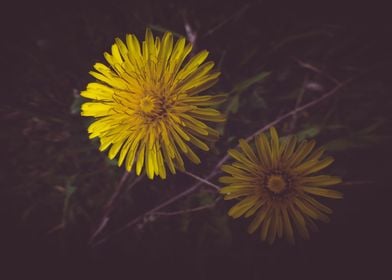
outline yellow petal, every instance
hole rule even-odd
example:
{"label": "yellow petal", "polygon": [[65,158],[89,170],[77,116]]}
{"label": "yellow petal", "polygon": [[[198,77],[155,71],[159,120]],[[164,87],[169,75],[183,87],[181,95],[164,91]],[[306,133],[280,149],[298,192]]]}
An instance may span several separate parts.
{"label": "yellow petal", "polygon": [[270,228],[268,232],[267,239],[269,244],[272,244],[275,240],[277,232],[277,222],[276,211],[276,207],[272,213],[271,217]]}
{"label": "yellow petal", "polygon": [[109,115],[114,114],[114,112],[111,105],[95,102],[87,102],[83,104],[81,108],[81,114],[82,116],[86,116],[101,117]]}
{"label": "yellow petal", "polygon": [[251,208],[246,212],[245,217],[246,218],[251,216],[255,214],[258,209],[266,203],[266,200],[262,199],[259,199],[252,208]]}
{"label": "yellow petal", "polygon": [[263,223],[261,227],[262,227],[261,234],[260,236],[263,241],[266,240],[268,233],[270,229],[270,226],[272,218],[270,214],[266,219],[264,223]]}
{"label": "yellow petal", "polygon": [[325,168],[331,164],[332,164],[334,160],[332,157],[328,157],[320,161],[316,162],[310,166],[302,172],[304,176],[309,174],[314,173],[320,170]]}
{"label": "yellow petal", "polygon": [[255,218],[253,219],[248,228],[248,233],[251,234],[255,232],[256,230],[264,220],[269,214],[271,210],[271,206],[269,205],[265,205],[258,211]]}
{"label": "yellow petal", "polygon": [[139,175],[140,175],[144,164],[145,155],[144,157],[145,151],[145,146],[146,148],[145,141],[140,147],[138,151],[136,167],[136,174]]}
{"label": "yellow petal", "polygon": [[307,142],[308,141],[304,141],[299,145],[298,149],[297,149],[289,160],[290,164],[290,166],[294,167],[296,166],[311,152],[315,145],[315,141],[314,140]]}
{"label": "yellow petal", "polygon": [[341,178],[333,176],[321,175],[319,176],[307,177],[301,178],[299,182],[301,185],[312,186],[322,187],[327,186],[334,185],[338,184],[342,182]]}
{"label": "yellow petal", "polygon": [[272,165],[271,148],[269,142],[264,134],[263,133],[256,137],[256,147],[257,149],[260,162],[263,166],[265,168],[270,168]]}
{"label": "yellow petal", "polygon": [[281,208],[282,213],[283,225],[284,230],[284,234],[286,238],[290,243],[294,244],[294,235],[293,230],[286,206]]}
{"label": "yellow petal", "polygon": [[286,139],[287,143],[285,149],[283,152],[282,157],[284,160],[288,160],[292,155],[295,149],[297,141],[297,138],[294,136],[289,136],[287,140]]}
{"label": "yellow petal", "polygon": [[304,239],[309,239],[309,233],[306,226],[305,220],[301,213],[291,204],[289,206],[289,212],[299,233]]}
{"label": "yellow petal", "polygon": [[256,201],[257,201],[257,197],[255,196],[250,196],[244,199],[240,202],[235,205],[229,210],[228,215],[234,218],[235,219],[240,217],[252,207],[253,207]]}
{"label": "yellow petal", "polygon": [[302,198],[308,202],[310,204],[316,208],[328,214],[331,214],[332,212],[332,210],[328,207],[322,204],[315,199],[310,196],[306,194],[302,194],[301,197]]}
{"label": "yellow petal", "polygon": [[302,189],[307,193],[319,196],[337,199],[339,199],[343,198],[343,194],[337,191],[323,188],[313,187],[303,187]]}
{"label": "yellow petal", "polygon": [[279,137],[275,128],[273,127],[270,128],[271,142],[271,156],[272,162],[274,167],[277,167],[277,165],[279,162],[280,149],[279,144]]}
{"label": "yellow petal", "polygon": [[240,139],[239,141],[239,145],[243,151],[244,153],[248,158],[251,162],[257,162],[257,158],[254,152],[250,146],[244,139]]}
{"label": "yellow petal", "polygon": [[295,197],[294,202],[300,211],[306,215],[312,218],[312,219],[316,219],[321,220],[325,222],[329,222],[329,217],[324,214],[318,211],[317,208],[312,207],[311,205],[305,202],[304,202],[297,198],[296,199]]}

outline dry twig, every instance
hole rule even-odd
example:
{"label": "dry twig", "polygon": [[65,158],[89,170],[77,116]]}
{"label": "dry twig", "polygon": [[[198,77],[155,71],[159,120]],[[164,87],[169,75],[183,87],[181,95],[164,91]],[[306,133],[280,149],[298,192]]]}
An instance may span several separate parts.
{"label": "dry twig", "polygon": [[219,191],[220,189],[220,187],[215,184],[214,184],[209,181],[194,174],[188,171],[184,171],[184,173],[200,181],[201,182],[202,182],[212,187],[216,190]]}
{"label": "dry twig", "polygon": [[[125,171],[120,181],[117,186],[116,185],[115,191],[109,200],[106,204],[104,208],[104,213],[99,223],[90,238],[89,241],[90,244],[94,241],[97,236],[101,233],[108,223],[110,219],[110,215],[114,209],[114,205],[123,189],[128,178],[131,173],[126,171]],[[132,182],[133,183],[129,186],[130,188],[137,184],[144,176],[140,176]]]}
{"label": "dry twig", "polygon": [[163,216],[173,216],[187,213],[194,212],[202,211],[203,210],[213,208],[216,204],[221,198],[222,197],[218,197],[213,203],[208,204],[193,208],[181,210],[169,212],[157,212],[153,213],[156,215]]}

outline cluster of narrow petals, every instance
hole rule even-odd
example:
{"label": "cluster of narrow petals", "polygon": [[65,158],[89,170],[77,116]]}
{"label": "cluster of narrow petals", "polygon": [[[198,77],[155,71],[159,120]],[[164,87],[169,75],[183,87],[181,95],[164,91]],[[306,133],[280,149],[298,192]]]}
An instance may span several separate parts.
{"label": "cluster of narrow petals", "polygon": [[[172,33],[166,32],[162,38],[154,38],[152,32],[147,28],[144,42],[139,42],[135,35],[128,34],[124,43],[121,39],[116,38],[110,53],[103,53],[107,63],[96,63],[90,73],[97,81],[89,83],[81,95],[89,100],[82,104],[80,115],[95,118],[88,128],[90,139],[98,137],[100,141],[100,151],[108,150],[108,157],[112,159],[117,158],[118,167],[124,165],[128,172],[135,168],[137,176],[144,171],[151,180],[156,176],[166,179],[168,170],[174,174],[179,170],[185,170],[184,156],[197,165],[201,160],[194,151],[195,147],[208,152],[210,142],[216,141],[219,135],[217,130],[211,127],[211,123],[225,122],[225,116],[215,108],[225,100],[226,94],[201,94],[211,88],[218,80],[220,73],[214,70],[214,62],[206,61],[208,54],[206,50],[191,56],[192,44],[186,42],[185,38],[181,38],[174,42]],[[253,217],[248,228],[250,235],[258,230],[261,239],[273,243],[276,239],[285,237],[289,242],[294,243],[296,233],[305,239],[309,239],[309,230],[317,230],[316,220],[328,222],[332,209],[318,201],[317,197],[338,199],[343,197],[341,193],[329,187],[341,183],[340,177],[316,174],[321,170],[329,166],[333,161],[332,157],[323,157],[324,151],[322,147],[315,149],[315,141],[298,141],[295,136],[279,138],[276,128],[271,127],[269,133],[262,133],[256,136],[253,149],[244,138],[239,141],[239,149],[231,149],[228,153],[234,160],[231,164],[222,166],[222,170],[228,174],[219,179],[225,186],[219,190],[226,200],[235,200],[239,201],[227,212],[232,218]]]}
{"label": "cluster of narrow petals", "polygon": [[225,100],[225,94],[199,95],[217,83],[219,72],[213,70],[214,63],[210,61],[206,62],[208,51],[202,51],[189,58],[193,46],[183,38],[173,41],[173,35],[169,32],[165,33],[162,38],[152,36],[152,32],[148,29],[144,40],[141,44],[135,35],[127,34],[125,43],[117,38],[111,49],[111,54],[105,52],[104,56],[109,66],[97,62],[90,74],[98,80],[88,84],[86,89],[80,95],[91,100],[83,104],[81,115],[95,118],[88,130],[90,138],[100,138],[100,151],[109,150],[108,155],[111,160],[118,156],[118,166],[125,164],[126,170],[131,171],[134,165],[138,176],[144,170],[150,179],[157,175],[166,179],[167,167],[172,173],[185,168],[183,157],[184,155],[191,161],[197,164],[201,161],[193,150],[194,146],[205,151],[209,150],[209,143],[218,139],[218,132],[205,122],[223,122],[226,118],[213,107]]}
{"label": "cluster of narrow petals", "polygon": [[229,215],[234,218],[245,217],[254,217],[248,228],[248,233],[253,233],[260,228],[260,238],[272,243],[278,238],[284,237],[294,244],[294,234],[295,230],[303,239],[309,239],[309,229],[317,230],[316,220],[329,221],[328,214],[332,213],[331,209],[318,201],[315,197],[333,198],[337,199],[342,198],[342,194],[328,187],[341,183],[341,178],[325,175],[316,175],[314,174],[330,165],[334,160],[330,157],[322,158],[324,152],[323,148],[314,149],[316,141],[298,141],[294,135],[280,139],[275,129],[271,127],[269,135],[264,133],[257,136],[255,140],[255,150],[244,140],[239,141],[240,150],[235,149],[229,150],[229,155],[235,160],[232,164],[223,166],[222,170],[230,175],[219,178],[221,183],[228,184],[220,190],[226,200],[236,199],[240,201],[229,210]]}

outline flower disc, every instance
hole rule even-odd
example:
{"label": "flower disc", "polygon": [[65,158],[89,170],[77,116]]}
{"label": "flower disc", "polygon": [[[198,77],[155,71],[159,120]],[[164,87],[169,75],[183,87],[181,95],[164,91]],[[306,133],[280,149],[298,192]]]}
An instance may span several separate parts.
{"label": "flower disc", "polygon": [[212,107],[224,101],[225,94],[199,95],[217,82],[220,73],[213,70],[214,62],[205,62],[209,52],[202,51],[187,60],[193,46],[181,38],[174,44],[171,32],[166,32],[162,38],[153,38],[151,31],[147,29],[145,39],[141,44],[134,35],[127,35],[125,43],[117,38],[109,53],[104,54],[109,66],[99,63],[94,64],[95,71],[89,73],[98,80],[87,85],[87,89],[80,94],[84,97],[92,100],[82,105],[81,115],[97,118],[89,127],[90,138],[99,137],[101,151],[109,149],[108,157],[112,159],[118,156],[118,167],[124,163],[129,172],[135,164],[137,176],[141,174],[143,167],[151,180],[156,174],[166,179],[166,166],[174,174],[176,169],[184,170],[183,154],[195,164],[200,162],[199,157],[194,153],[192,145],[205,151],[209,150],[208,143],[217,139],[219,133],[204,122],[222,122],[226,119],[220,112]]}
{"label": "flower disc", "polygon": [[228,185],[220,190],[225,200],[240,199],[240,201],[229,210],[228,214],[234,218],[255,216],[248,228],[248,232],[253,233],[260,227],[260,238],[273,243],[276,237],[280,238],[284,235],[290,242],[294,242],[294,236],[293,223],[301,237],[310,238],[308,228],[317,230],[314,220],[329,221],[327,214],[333,213],[331,209],[317,201],[313,196],[332,198],[342,198],[342,194],[327,187],[341,182],[341,178],[324,175],[311,175],[333,163],[333,159],[329,157],[321,159],[323,152],[322,148],[313,151],[315,141],[306,141],[298,142],[294,136],[288,137],[284,140],[280,140],[275,128],[270,128],[270,140],[265,133],[258,135],[255,140],[256,153],[245,140],[240,140],[239,146],[241,150],[229,150],[229,155],[236,160],[230,165],[223,165],[222,170],[231,175],[221,177],[219,181]]}

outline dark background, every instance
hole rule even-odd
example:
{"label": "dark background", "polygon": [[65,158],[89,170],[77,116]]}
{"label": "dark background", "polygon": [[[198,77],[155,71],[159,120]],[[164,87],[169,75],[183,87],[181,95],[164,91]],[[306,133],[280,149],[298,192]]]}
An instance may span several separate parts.
{"label": "dark background", "polygon": [[[391,16],[389,6],[377,1],[221,1],[116,1],[99,2],[9,2],[2,7],[1,26],[1,140],[2,146],[1,199],[1,253],[6,261],[1,265],[17,279],[19,275],[51,272],[57,278],[66,275],[91,277],[96,274],[113,279],[122,274],[131,277],[181,277],[185,279],[275,279],[308,277],[342,279],[355,277],[377,279],[390,271],[390,232],[391,86]],[[220,203],[214,208],[189,215],[158,217],[122,232],[93,249],[87,243],[92,228],[100,218],[103,206],[112,193],[123,172],[97,151],[96,142],[88,141],[86,130],[87,122],[79,116],[80,99],[77,95],[92,79],[88,74],[94,62],[103,60],[103,52],[108,50],[116,37],[124,38],[126,33],[134,33],[141,39],[148,25],[157,36],[165,29],[186,35],[184,26],[188,22],[198,34],[196,49],[207,49],[223,74],[216,89],[241,96],[236,104],[225,104],[229,117],[223,136],[211,154],[202,154],[203,165],[189,170],[203,177],[240,137],[246,137],[281,114],[292,109],[305,79],[316,81],[324,92],[334,87],[322,74],[299,67],[296,58],[311,64],[342,82],[350,77],[355,79],[341,94],[300,116],[295,126],[290,128],[288,122],[278,125],[280,133],[302,133],[328,146],[336,162],[329,172],[343,177],[348,184],[339,188],[345,195],[344,200],[327,202],[334,210],[331,223],[320,226],[320,232],[314,233],[309,241],[298,241],[295,247],[280,241],[271,246],[244,232],[248,221],[231,221],[225,214],[231,203]],[[152,207],[191,185],[195,181],[181,174],[164,181],[142,181],[118,201],[108,231],[113,230]],[[193,207],[212,197],[204,187],[201,192],[168,208],[174,210]],[[233,91],[235,87],[261,71],[272,72],[267,80],[251,85],[240,93]],[[72,193],[66,215],[64,209],[67,191]],[[61,229],[54,229],[64,218],[68,225]]]}

